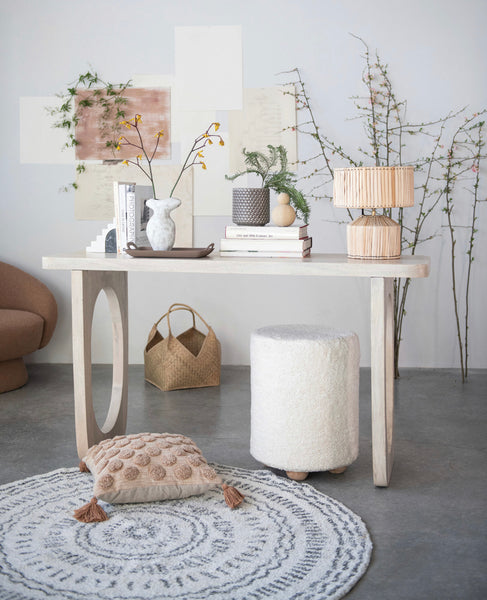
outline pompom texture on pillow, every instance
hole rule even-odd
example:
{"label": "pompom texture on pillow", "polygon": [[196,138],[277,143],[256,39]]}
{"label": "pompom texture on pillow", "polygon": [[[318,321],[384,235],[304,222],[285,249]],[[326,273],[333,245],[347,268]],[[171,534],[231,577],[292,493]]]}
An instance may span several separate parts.
{"label": "pompom texture on pillow", "polygon": [[89,449],[83,461],[95,478],[94,487],[94,497],[109,503],[126,503],[147,502],[188,497],[222,485],[222,481],[213,468],[208,465],[200,450],[192,440],[184,435],[164,433],[142,433],[124,435],[104,440]]}

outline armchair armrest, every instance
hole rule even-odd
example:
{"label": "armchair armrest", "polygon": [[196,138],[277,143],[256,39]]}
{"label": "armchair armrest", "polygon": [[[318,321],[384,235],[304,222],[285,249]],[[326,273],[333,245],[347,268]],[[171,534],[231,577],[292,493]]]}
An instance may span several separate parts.
{"label": "armchair armrest", "polygon": [[55,328],[57,320],[57,304],[55,298],[46,285],[31,275],[13,266],[0,261],[0,308],[12,309],[29,311],[42,317],[45,323],[40,345],[40,348],[44,347],[50,340]]}

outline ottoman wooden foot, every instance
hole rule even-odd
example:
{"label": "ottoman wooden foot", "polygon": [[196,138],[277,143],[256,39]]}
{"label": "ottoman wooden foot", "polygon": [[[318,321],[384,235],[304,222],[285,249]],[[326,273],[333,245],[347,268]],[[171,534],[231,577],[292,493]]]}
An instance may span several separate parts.
{"label": "ottoman wooden foot", "polygon": [[306,472],[302,472],[286,471],[286,475],[291,479],[297,481],[302,481],[306,479],[310,473]]}
{"label": "ottoman wooden foot", "polygon": [[330,473],[335,474],[341,474],[345,472],[347,468],[347,466],[343,466],[345,467],[341,467],[334,469],[329,470]]}

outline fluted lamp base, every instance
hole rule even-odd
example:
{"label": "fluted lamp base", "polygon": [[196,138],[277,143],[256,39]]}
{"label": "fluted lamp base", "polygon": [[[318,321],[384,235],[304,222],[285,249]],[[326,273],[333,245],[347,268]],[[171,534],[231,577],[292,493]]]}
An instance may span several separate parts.
{"label": "fluted lamp base", "polygon": [[347,243],[348,257],[356,259],[396,259],[400,257],[401,253],[401,230],[399,224],[392,219],[384,215],[363,215],[347,226]]}

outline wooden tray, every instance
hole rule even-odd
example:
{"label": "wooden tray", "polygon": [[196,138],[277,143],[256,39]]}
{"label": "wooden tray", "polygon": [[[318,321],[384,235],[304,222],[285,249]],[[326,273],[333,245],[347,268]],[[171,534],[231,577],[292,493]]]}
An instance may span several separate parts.
{"label": "wooden tray", "polygon": [[130,246],[124,250],[127,254],[135,258],[200,258],[208,255],[214,250],[214,243],[211,243],[207,248],[174,248],[169,251],[155,251],[148,247],[137,247],[134,243],[129,242],[128,246]]}

